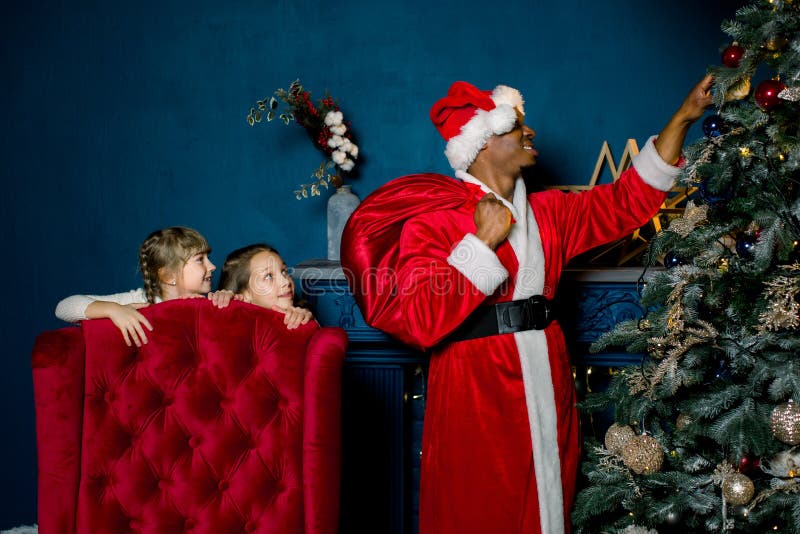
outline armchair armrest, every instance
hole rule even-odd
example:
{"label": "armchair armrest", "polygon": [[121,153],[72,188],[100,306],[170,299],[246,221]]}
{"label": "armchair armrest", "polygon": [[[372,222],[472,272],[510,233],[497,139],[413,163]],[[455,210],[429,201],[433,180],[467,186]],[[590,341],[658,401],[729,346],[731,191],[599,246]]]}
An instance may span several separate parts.
{"label": "armchair armrest", "polygon": [[[307,350],[304,374],[304,404],[303,461],[305,532],[309,534],[335,534],[338,530],[338,524],[341,464],[341,371],[347,343],[346,333],[340,328],[323,327],[311,337]],[[329,458],[336,458],[337,462],[331,463]]]}
{"label": "armchair armrest", "polygon": [[35,342],[32,354],[32,365],[36,419],[38,469],[38,523],[40,532],[74,534],[75,530],[81,455],[82,418],[84,394],[84,344],[81,329],[76,326],[40,333]]}

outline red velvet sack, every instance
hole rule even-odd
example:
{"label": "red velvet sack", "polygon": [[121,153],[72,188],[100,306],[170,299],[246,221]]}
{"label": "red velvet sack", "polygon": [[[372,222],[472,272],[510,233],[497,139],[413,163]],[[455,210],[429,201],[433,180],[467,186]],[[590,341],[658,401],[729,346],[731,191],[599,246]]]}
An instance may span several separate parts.
{"label": "red velvet sack", "polygon": [[474,200],[472,194],[462,182],[448,176],[428,173],[405,176],[391,181],[371,193],[358,207],[346,224],[342,238],[341,257],[342,268],[347,279],[352,293],[368,325],[384,330],[387,326],[403,320],[399,300],[393,298],[398,292],[397,275],[400,237],[403,226],[407,220],[427,212],[456,208]]}

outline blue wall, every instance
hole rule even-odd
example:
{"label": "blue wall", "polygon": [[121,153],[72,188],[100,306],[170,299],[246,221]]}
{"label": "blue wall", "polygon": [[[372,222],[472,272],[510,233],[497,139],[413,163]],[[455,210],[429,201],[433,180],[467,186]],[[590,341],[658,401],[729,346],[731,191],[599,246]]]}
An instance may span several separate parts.
{"label": "blue wall", "polygon": [[0,445],[0,528],[35,521],[35,439],[29,354],[36,333],[60,326],[52,312],[59,298],[77,292],[115,292],[140,286],[135,254],[142,239],[153,229],[178,224],[195,227],[210,239],[218,266],[231,248],[266,239],[280,248],[288,264],[325,255],[325,199],[295,201],[291,191],[321,160],[298,126],[275,123],[251,129],[244,120],[251,103],[299,77],[316,98],[328,88],[354,126],[364,158],[354,189],[362,197],[391,178],[420,170],[448,172],[441,139],[428,121],[428,108],[457,79],[466,79],[485,89],[502,82],[521,89],[527,100],[528,123],[538,132],[539,176],[552,183],[586,183],[603,140],[608,140],[618,158],[629,136],[642,141],[658,131],[725,42],[718,23],[733,16],[735,2],[678,0],[636,3],[622,0],[557,2],[511,0],[496,4],[466,0],[383,2],[310,2],[299,0],[213,2],[164,0],[120,7],[114,2],[19,2],[5,6],[0,29],[2,44],[2,210],[5,256],[2,268],[7,285],[2,314],[5,354],[0,363],[0,399],[5,437]]}

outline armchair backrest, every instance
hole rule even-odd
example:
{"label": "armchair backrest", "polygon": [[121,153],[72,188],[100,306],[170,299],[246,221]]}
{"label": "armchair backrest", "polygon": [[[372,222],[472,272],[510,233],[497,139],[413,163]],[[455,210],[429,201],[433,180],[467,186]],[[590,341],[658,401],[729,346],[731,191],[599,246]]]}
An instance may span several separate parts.
{"label": "armchair backrest", "polygon": [[221,311],[203,299],[164,302],[141,310],[155,328],[143,348],[127,347],[116,327],[108,320],[85,321],[81,327],[43,333],[37,340],[33,356],[39,466],[39,524],[41,533],[163,532],[223,533],[227,532],[332,533],[337,529],[340,462],[341,367],[346,345],[345,331],[309,324],[291,332],[284,327],[282,314],[237,302]]}

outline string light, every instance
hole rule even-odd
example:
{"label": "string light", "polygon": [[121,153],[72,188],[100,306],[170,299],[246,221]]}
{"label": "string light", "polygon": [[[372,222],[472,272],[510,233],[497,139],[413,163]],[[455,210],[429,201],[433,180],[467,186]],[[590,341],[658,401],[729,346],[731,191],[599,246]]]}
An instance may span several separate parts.
{"label": "string light", "polygon": [[744,147],[740,147],[739,152],[740,150],[740,155],[743,157],[749,157],[751,156],[751,152],[749,148],[750,147],[745,146]]}

